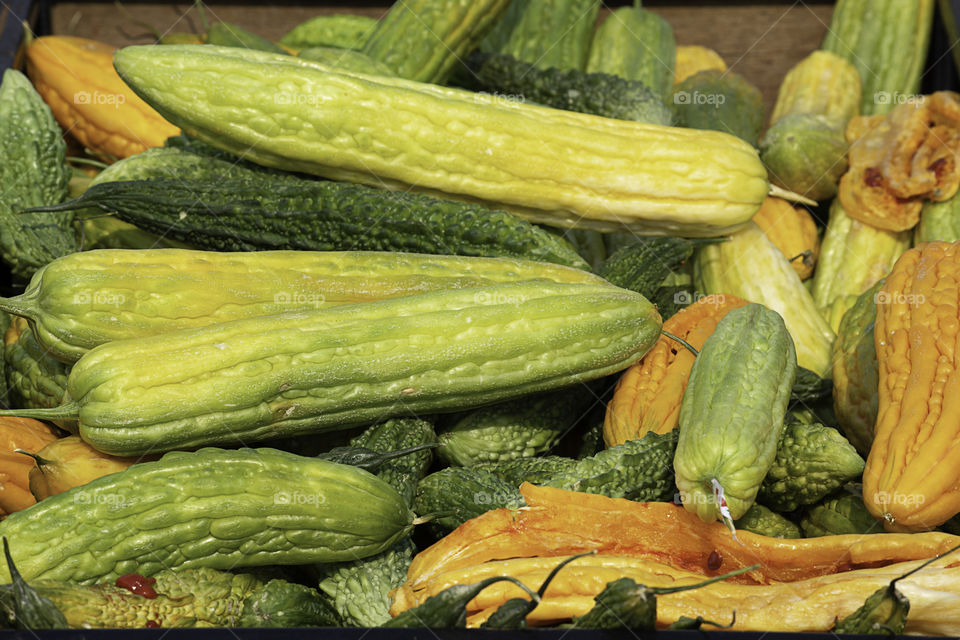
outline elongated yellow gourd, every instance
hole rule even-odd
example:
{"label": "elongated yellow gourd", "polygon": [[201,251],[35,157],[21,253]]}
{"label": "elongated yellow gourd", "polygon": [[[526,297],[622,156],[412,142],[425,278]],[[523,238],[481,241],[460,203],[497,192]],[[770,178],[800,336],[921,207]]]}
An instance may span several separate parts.
{"label": "elongated yellow gourd", "polygon": [[184,45],[159,47],[128,47],[115,54],[115,67],[130,86],[165,117],[205,142],[265,165],[395,189],[410,189],[496,204],[533,221],[557,226],[668,235],[712,236],[738,228],[750,220],[769,191],[766,172],[754,147],[725,133],[635,123],[570,112],[406,80],[350,73],[298,58],[248,50]]}

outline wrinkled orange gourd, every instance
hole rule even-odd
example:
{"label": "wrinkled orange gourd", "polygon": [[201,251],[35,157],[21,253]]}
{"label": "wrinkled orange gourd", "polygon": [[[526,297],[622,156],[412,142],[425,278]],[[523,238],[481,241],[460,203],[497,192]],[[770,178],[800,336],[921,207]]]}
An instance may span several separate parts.
{"label": "wrinkled orange gourd", "polygon": [[179,134],[179,129],[167,121],[133,92],[119,76],[112,65],[115,47],[88,39],[66,36],[45,36],[36,39],[27,47],[26,56],[28,74],[37,90],[50,107],[54,116],[62,128],[92,152],[110,159],[120,159],[163,144],[166,138]]}
{"label": "wrinkled orange gourd", "polygon": [[960,345],[960,243],[924,242],[904,253],[895,264],[876,297],[875,341],[879,376],[878,415],[863,477],[863,497],[868,509],[892,531],[926,531],[939,525],[960,512]]}
{"label": "wrinkled orange gourd", "polygon": [[58,437],[54,430],[38,420],[15,417],[0,417],[0,510],[7,514],[29,507],[36,502],[29,490],[29,474],[34,462],[30,457],[19,453],[14,453],[16,449],[36,451],[57,440]]}
{"label": "wrinkled orange gourd", "polygon": [[118,457],[105,454],[93,448],[78,436],[72,435],[55,441],[36,452],[36,463],[29,473],[29,490],[37,501],[85,484],[95,479],[109,474],[123,471],[133,464],[153,458]]}
{"label": "wrinkled orange gourd", "polygon": [[802,280],[812,277],[817,259],[819,255],[820,246],[816,223],[810,213],[802,207],[795,207],[787,201],[770,195],[765,200],[753,219],[767,237],[787,258]]}
{"label": "wrinkled orange gourd", "polygon": [[[695,357],[686,347],[663,334],[643,359],[625,371],[619,380],[606,411],[603,432],[605,442],[608,447],[641,437],[648,432],[667,433],[678,427],[680,405]],[[718,323],[730,310],[746,305],[746,301],[731,295],[719,294],[704,297],[675,314],[663,323],[663,330],[685,340],[699,351]]]}
{"label": "wrinkled orange gourd", "polygon": [[[727,620],[735,608],[740,629],[809,631],[830,629],[836,615],[846,615],[862,605],[867,596],[924,559],[938,555],[960,543],[960,538],[945,533],[837,535],[806,539],[777,539],[738,530],[738,542],[721,522],[704,522],[681,506],[663,502],[644,503],[527,484],[520,486],[527,506],[521,509],[496,509],[468,521],[414,558],[405,581],[394,593],[391,614],[396,615],[453,584],[472,584],[489,575],[512,575],[536,589],[562,558],[595,548],[596,556],[578,559],[559,572],[528,622],[532,624],[562,621],[584,613],[593,606],[593,598],[609,582],[625,575],[651,587],[696,583],[710,576],[759,563],[760,568],[705,588],[658,597],[658,623],[667,625],[682,615],[701,615],[712,620]],[[914,611],[914,588],[909,591],[912,624],[944,618],[943,612],[929,616],[955,597],[960,584],[960,568],[950,568],[948,577],[938,572],[960,560],[947,556],[910,579],[924,575],[925,602]],[[521,595],[502,585],[491,585],[468,605],[469,620],[476,626],[507,598]],[[960,610],[950,620],[953,628],[960,624]],[[907,592],[907,580],[897,584]]]}
{"label": "wrinkled orange gourd", "polygon": [[414,592],[440,574],[496,560],[573,554],[596,549],[598,553],[653,560],[703,575],[716,575],[758,563],[761,567],[730,579],[742,583],[790,582],[828,574],[931,557],[960,544],[960,537],[940,532],[911,534],[887,533],[835,535],[800,539],[775,538],[737,530],[737,541],[722,522],[703,522],[697,515],[669,502],[638,502],[523,483],[520,489],[527,506],[521,509],[495,509],[473,518],[416,556],[409,567],[406,586]]}

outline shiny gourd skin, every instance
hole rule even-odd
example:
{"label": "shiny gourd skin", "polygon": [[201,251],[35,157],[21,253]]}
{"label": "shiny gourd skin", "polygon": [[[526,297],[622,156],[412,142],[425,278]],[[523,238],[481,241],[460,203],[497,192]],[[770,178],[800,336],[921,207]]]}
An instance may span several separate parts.
{"label": "shiny gourd skin", "polygon": [[[295,455],[272,449],[227,450],[207,448],[192,452],[172,452],[157,461],[138,464],[54,496],[0,522],[0,535],[7,538],[15,564],[25,580],[44,579],[93,584],[131,573],[149,576],[163,569],[202,567],[221,569],[263,565],[337,561],[372,555],[389,547],[412,528],[413,515],[397,491],[368,472],[349,466]],[[6,565],[0,571],[0,582],[10,581]]]}
{"label": "shiny gourd skin", "polygon": [[[755,303],[728,312],[705,343],[693,365],[681,406],[679,436],[674,462],[677,486],[685,508],[696,513],[704,522],[720,519],[724,500],[729,507],[729,517],[735,521],[752,506],[762,482],[774,462],[784,424],[783,419],[796,373],[796,354],[792,340],[779,314]],[[717,483],[725,494],[718,499],[714,496]]]}
{"label": "shiny gourd skin", "polygon": [[[389,188],[405,188],[415,184],[418,190],[498,204],[530,220],[555,226],[686,235],[711,236],[742,225],[755,213],[770,187],[755,148],[727,134],[627,122],[507,101],[422,83],[340,72],[316,63],[249,50],[184,45],[164,47],[128,47],[117,53],[116,66],[126,81],[158,110],[202,140],[264,165]],[[231,95],[248,107],[242,119],[233,105],[220,105],[216,95]],[[351,133],[361,122],[377,124],[358,139]],[[213,88],[206,78],[210,68],[217,68],[221,81]],[[258,132],[265,125],[272,133],[267,137]],[[178,97],[189,89],[190,101]],[[696,167],[696,179],[691,180],[690,167]]]}
{"label": "shiny gourd skin", "polygon": [[394,416],[455,411],[598,378],[625,368],[644,355],[660,331],[660,318],[652,304],[640,295],[608,285],[531,281],[467,289],[447,289],[377,301],[249,318],[140,338],[109,342],[92,350],[75,364],[68,380],[68,404],[53,409],[13,412],[26,417],[79,418],[79,434],[97,449],[115,455],[131,455],[218,444],[237,444],[358,426]]}

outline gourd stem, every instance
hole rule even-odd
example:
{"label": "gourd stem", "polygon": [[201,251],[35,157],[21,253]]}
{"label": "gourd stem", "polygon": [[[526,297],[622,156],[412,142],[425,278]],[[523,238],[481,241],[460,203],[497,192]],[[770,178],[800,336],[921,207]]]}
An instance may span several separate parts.
{"label": "gourd stem", "polygon": [[690,585],[685,585],[674,587],[647,587],[649,590],[658,595],[671,593],[699,588],[710,584],[716,582],[760,568],[761,564],[754,564],[727,573],[716,576],[705,581]]}
{"label": "gourd stem", "polygon": [[4,410],[0,411],[0,417],[21,417],[45,420],[70,419],[75,419],[79,417],[79,412],[80,406],[78,402],[74,401],[57,407],[47,408],[23,409]]}
{"label": "gourd stem", "polygon": [[37,308],[35,305],[35,296],[25,293],[20,295],[9,298],[0,297],[0,310],[17,316],[24,317],[29,319],[35,316]]}
{"label": "gourd stem", "polygon": [[771,184],[769,190],[769,195],[791,202],[795,202],[811,206],[816,206],[817,202],[816,201],[796,193],[779,187],[775,185]]}
{"label": "gourd stem", "polygon": [[671,339],[681,344],[687,349],[696,357],[699,355],[699,351],[688,342],[685,340],[667,331],[661,330],[661,334],[666,336]]}
{"label": "gourd stem", "polygon": [[17,453],[23,454],[29,456],[34,459],[38,467],[52,464],[52,462],[38,455],[38,454],[21,449],[18,448],[13,451]]}
{"label": "gourd stem", "polygon": [[890,583],[891,587],[896,582],[909,576],[924,568],[936,560],[941,558],[959,549],[960,549],[960,545],[957,545],[941,554],[936,555],[928,559],[913,569],[894,579]]}
{"label": "gourd stem", "polygon": [[547,576],[543,582],[537,593],[539,597],[543,596],[547,587],[556,575],[564,566],[577,559],[590,555],[595,555],[598,551],[595,549],[589,551],[574,555],[564,560],[555,567]]}

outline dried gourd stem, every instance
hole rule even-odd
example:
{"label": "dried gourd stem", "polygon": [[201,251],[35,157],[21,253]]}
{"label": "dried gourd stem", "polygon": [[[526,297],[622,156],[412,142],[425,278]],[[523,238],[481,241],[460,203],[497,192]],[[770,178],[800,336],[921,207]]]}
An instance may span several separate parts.
{"label": "dried gourd stem", "polygon": [[699,351],[688,342],[685,340],[667,331],[661,330],[661,334],[681,344],[687,349],[696,357],[699,355]]}
{"label": "dried gourd stem", "polygon": [[783,189],[771,183],[768,195],[777,197],[790,202],[794,202],[811,206],[816,206],[817,202],[816,201],[794,192]]}
{"label": "dried gourd stem", "polygon": [[916,567],[894,579],[889,583],[892,587],[896,582],[905,578],[915,573],[924,568],[933,562],[960,549],[960,545],[956,545],[943,553],[934,556],[928,559]]}
{"label": "dried gourd stem", "polygon": [[789,259],[791,263],[798,259],[801,259],[803,264],[810,267],[814,266],[813,257],[813,252],[808,249],[803,251],[799,254]]}

